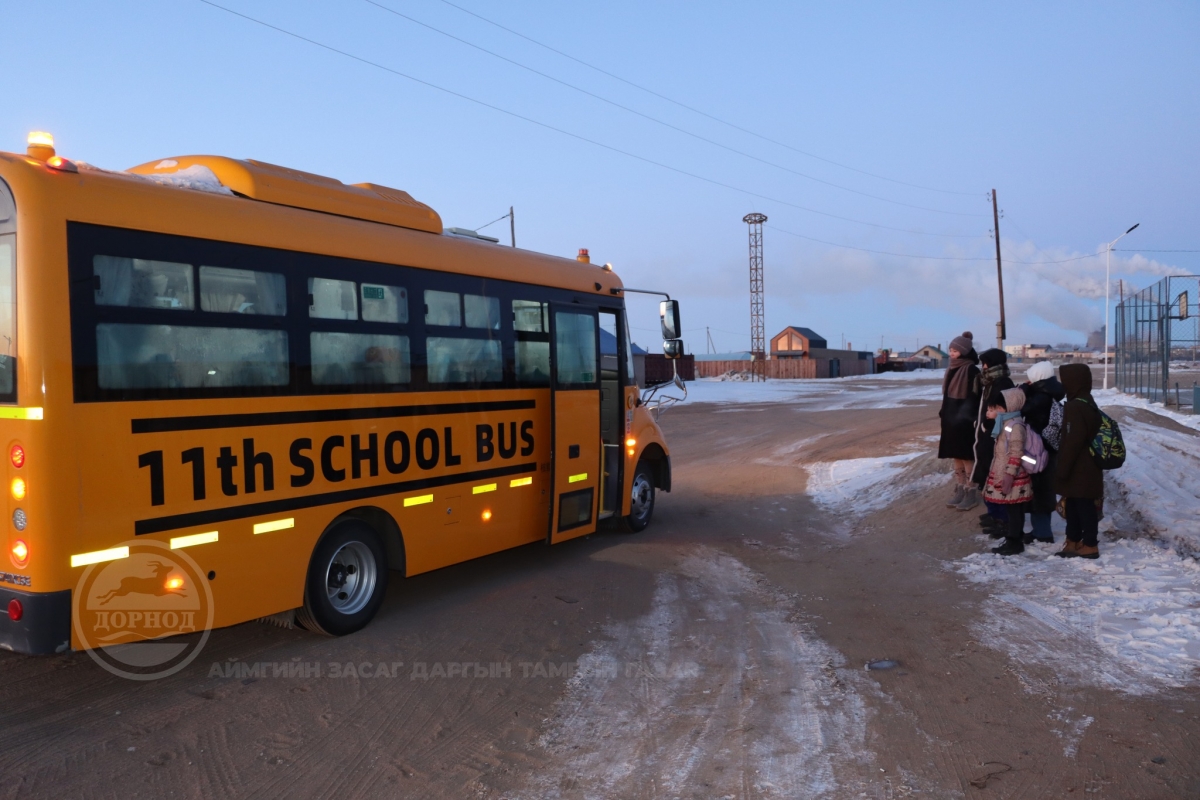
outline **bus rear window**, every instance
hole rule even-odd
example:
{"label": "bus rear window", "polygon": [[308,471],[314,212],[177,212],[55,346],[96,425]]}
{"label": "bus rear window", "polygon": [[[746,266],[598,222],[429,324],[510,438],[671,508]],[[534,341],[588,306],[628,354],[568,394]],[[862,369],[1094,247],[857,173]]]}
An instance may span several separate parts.
{"label": "bus rear window", "polygon": [[15,244],[13,235],[0,236],[0,400],[15,401],[16,342]]}

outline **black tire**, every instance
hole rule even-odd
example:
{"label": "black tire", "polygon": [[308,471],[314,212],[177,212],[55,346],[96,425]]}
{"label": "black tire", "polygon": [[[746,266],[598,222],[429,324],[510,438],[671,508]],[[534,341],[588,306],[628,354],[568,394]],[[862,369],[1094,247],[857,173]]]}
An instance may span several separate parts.
{"label": "black tire", "polygon": [[653,513],[655,502],[655,493],[653,471],[645,461],[639,461],[632,482],[631,513],[620,519],[620,526],[623,531],[636,533],[644,530],[650,523]]}
{"label": "black tire", "polygon": [[361,520],[347,519],[336,524],[323,535],[313,552],[307,574],[303,606],[297,612],[297,619],[307,630],[333,636],[341,636],[355,632],[365,627],[375,615],[382,604],[386,590],[388,574],[386,554],[383,545],[374,529]]}

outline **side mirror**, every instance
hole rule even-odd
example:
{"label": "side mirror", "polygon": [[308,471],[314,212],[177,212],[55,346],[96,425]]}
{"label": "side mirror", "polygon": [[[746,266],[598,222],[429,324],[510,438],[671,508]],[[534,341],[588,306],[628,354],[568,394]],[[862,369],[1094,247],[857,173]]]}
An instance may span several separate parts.
{"label": "side mirror", "polygon": [[681,338],[682,334],[678,301],[672,300],[660,301],[660,316],[662,335],[663,340],[676,340]]}
{"label": "side mirror", "polygon": [[669,359],[679,359],[683,354],[683,344],[682,339],[668,339],[663,342],[663,348],[664,356]]}

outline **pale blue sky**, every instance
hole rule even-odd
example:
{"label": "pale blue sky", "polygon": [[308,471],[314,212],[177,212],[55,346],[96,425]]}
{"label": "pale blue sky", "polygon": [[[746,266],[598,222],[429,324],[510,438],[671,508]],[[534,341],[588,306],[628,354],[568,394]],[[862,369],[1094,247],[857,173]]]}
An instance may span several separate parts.
{"label": "pale blue sky", "polygon": [[[208,153],[257,158],[354,182],[367,181],[403,188],[440,211],[447,226],[476,227],[516,206],[518,245],[568,256],[587,246],[596,261],[611,261],[629,285],[665,289],[682,300],[690,348],[703,353],[705,325],[722,351],[749,346],[745,212],[769,214],[766,238],[767,334],[792,323],[812,327],[836,344],[844,334],[857,348],[946,342],[965,327],[991,342],[996,318],[995,261],[950,261],[871,254],[796,238],[782,231],[855,247],[933,257],[991,257],[989,189],[1000,196],[1010,341],[1079,341],[1102,317],[1103,258],[1029,265],[1091,253],[1135,222],[1142,226],[1118,246],[1145,249],[1199,249],[1200,7],[1194,3],[1040,3],[974,4],[613,2],[598,4],[453,0],[456,4],[629,80],[789,146],[893,181],[851,171],[739,132],[547,51],[437,0],[381,0],[377,3],[664,122],[752,156],[739,155],[565,87],[362,1],[214,0],[222,5],[401,72],[598,142],[738,189],[726,188],[556,133],[283,35],[197,1],[37,4],[0,0],[1,53],[0,149],[20,151],[28,129],[51,130],[63,155],[116,169],[171,155]],[[1200,254],[1115,252],[1113,274],[1142,287],[1163,273],[1200,273]],[[649,304],[639,306],[635,338],[656,345]],[[820,183],[753,159],[894,202],[890,203]],[[486,231],[508,241],[502,223]]]}

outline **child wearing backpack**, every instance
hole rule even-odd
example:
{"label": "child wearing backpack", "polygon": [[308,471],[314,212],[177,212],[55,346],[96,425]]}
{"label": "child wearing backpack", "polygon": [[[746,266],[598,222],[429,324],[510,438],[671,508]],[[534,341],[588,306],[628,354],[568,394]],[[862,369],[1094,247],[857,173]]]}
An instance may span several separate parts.
{"label": "child wearing backpack", "polygon": [[1055,491],[1064,497],[1067,523],[1065,547],[1056,556],[1098,559],[1098,517],[1096,501],[1103,497],[1103,472],[1092,453],[1092,444],[1101,427],[1103,417],[1091,395],[1092,377],[1090,368],[1082,363],[1061,366],[1059,373],[1067,398],[1063,411],[1062,432],[1055,474]]}
{"label": "child wearing backpack", "polygon": [[1026,396],[1021,389],[1012,388],[992,393],[988,399],[987,418],[994,421],[991,433],[995,443],[991,464],[985,484],[984,497],[988,502],[1005,506],[1008,516],[1005,533],[1005,542],[998,547],[992,548],[992,552],[1003,556],[1015,555],[1024,551],[1023,539],[1025,515],[1033,498],[1032,479],[1023,467],[1027,429],[1021,415]]}

